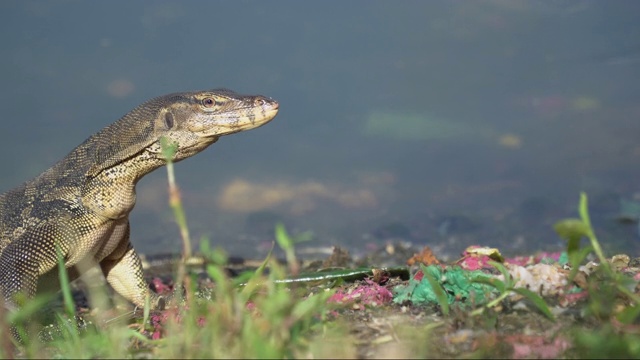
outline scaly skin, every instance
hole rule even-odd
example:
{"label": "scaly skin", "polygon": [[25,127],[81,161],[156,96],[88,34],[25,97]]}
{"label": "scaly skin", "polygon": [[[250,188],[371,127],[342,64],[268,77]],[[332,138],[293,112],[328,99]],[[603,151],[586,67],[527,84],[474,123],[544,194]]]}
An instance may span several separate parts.
{"label": "scaly skin", "polygon": [[[161,151],[160,139],[164,137],[178,146],[173,161],[179,161],[203,150],[223,136],[261,126],[273,119],[278,111],[278,102],[266,97],[240,95],[225,89],[207,91],[176,93],[149,100],[131,111],[119,120],[91,136],[55,165],[37,177],[0,196],[0,289],[6,305],[10,309],[17,306],[14,300],[16,293],[22,292],[31,299],[37,292],[59,288],[57,269],[56,244],[60,249],[71,278],[76,278],[88,268],[98,265],[109,283],[117,292],[137,306],[143,306],[149,289],[143,278],[141,262],[129,240],[129,214],[136,203],[135,186],[140,178],[166,163]],[[158,296],[152,293],[152,304],[158,304]]]}

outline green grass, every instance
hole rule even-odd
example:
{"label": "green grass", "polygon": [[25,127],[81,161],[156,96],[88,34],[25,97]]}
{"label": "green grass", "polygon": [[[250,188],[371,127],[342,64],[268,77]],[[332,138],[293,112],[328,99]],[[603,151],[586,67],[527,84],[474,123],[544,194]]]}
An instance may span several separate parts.
{"label": "green grass", "polygon": [[[286,284],[278,281],[297,271],[298,264],[293,248],[294,242],[282,225],[277,226],[275,235],[278,243],[287,256],[287,265],[282,265],[268,256],[261,267],[254,272],[230,279],[225,270],[227,256],[222,250],[212,249],[205,240],[201,245],[201,250],[207,259],[206,273],[214,282],[209,288],[198,288],[196,276],[187,272],[184,262],[192,254],[186,218],[174,176],[172,162],[167,165],[169,183],[169,201],[182,235],[183,245],[183,261],[176,271],[176,288],[184,286],[186,295],[184,299],[177,293],[170,307],[162,312],[144,309],[142,318],[132,316],[131,310],[118,311],[108,305],[112,303],[104,286],[90,287],[89,299],[92,307],[99,305],[95,315],[77,316],[68,277],[62,259],[58,262],[63,303],[62,310],[54,310],[49,325],[43,328],[36,326],[35,314],[45,308],[52,298],[39,296],[25,304],[20,310],[5,315],[0,335],[8,340],[9,324],[15,324],[23,340],[22,344],[13,343],[19,350],[17,355],[29,358],[119,358],[135,356],[167,358],[292,358],[326,356],[354,356],[353,345],[340,326],[335,323],[327,324],[327,317],[332,308],[326,301],[334,292],[325,289],[309,295],[307,289],[297,289],[295,284]],[[12,345],[5,341],[0,348],[0,358],[13,357]],[[171,146],[165,146],[167,159],[172,157]],[[317,346],[324,342],[328,346]]]}
{"label": "green grass", "polygon": [[528,289],[520,287],[516,287],[516,281],[511,275],[505,266],[499,262],[491,261],[488,263],[498,270],[502,275],[505,281],[501,281],[495,278],[481,277],[477,277],[472,281],[486,284],[491,286],[498,290],[499,294],[496,298],[486,304],[486,306],[478,308],[471,313],[473,315],[479,315],[483,313],[485,309],[494,307],[498,305],[504,300],[513,292],[522,296],[529,300],[539,311],[549,319],[554,321],[555,319],[547,304],[541,296],[534,292]]}
{"label": "green grass", "polygon": [[[570,274],[570,279],[574,278],[578,271],[579,264],[584,263],[588,255],[593,253],[600,263],[595,272],[590,275],[587,282],[588,300],[582,311],[583,320],[591,326],[574,326],[570,332],[574,346],[569,352],[569,356],[596,358],[640,358],[640,333],[637,328],[640,317],[640,297],[633,290],[638,283],[628,276],[615,270],[610,264],[604,253],[591,224],[588,209],[588,200],[586,194],[581,193],[578,209],[579,218],[562,220],[556,224],[555,228],[559,235],[567,241],[567,249],[572,270]],[[581,249],[578,241],[583,238],[587,238],[590,243]]]}

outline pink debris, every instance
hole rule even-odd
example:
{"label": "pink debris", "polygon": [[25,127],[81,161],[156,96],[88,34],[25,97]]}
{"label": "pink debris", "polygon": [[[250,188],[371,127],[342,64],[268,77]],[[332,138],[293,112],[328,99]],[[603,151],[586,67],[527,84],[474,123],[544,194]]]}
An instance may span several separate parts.
{"label": "pink debris", "polygon": [[[151,337],[154,340],[160,339],[164,336],[165,332],[165,327],[169,319],[172,318],[176,323],[181,323],[182,317],[181,313],[174,309],[151,313],[149,318],[149,322],[152,328]],[[206,318],[204,316],[200,316],[197,320],[198,326],[204,326],[206,322]]]}
{"label": "pink debris", "polygon": [[255,303],[250,301],[245,304],[246,311],[247,310],[251,312],[251,311],[255,311],[257,308]]}
{"label": "pink debris", "polygon": [[489,256],[483,255],[468,254],[464,256],[461,260],[458,261],[458,265],[463,269],[472,271],[481,269],[486,268],[493,268],[489,265],[489,261],[493,261]]}
{"label": "pink debris", "polygon": [[151,282],[157,294],[162,294],[160,295],[169,293],[173,290],[171,285],[166,285],[163,281],[163,280],[157,277],[154,277]]}
{"label": "pink debris", "polygon": [[531,335],[514,335],[505,337],[504,341],[512,344],[513,350],[512,357],[515,359],[531,358],[550,359],[558,359],[570,346],[570,342],[560,336],[550,341],[543,336]]}
{"label": "pink debris", "polygon": [[505,260],[505,264],[511,264],[515,265],[524,266],[530,265],[534,263],[534,258],[531,256],[518,256],[513,258],[509,258]]}
{"label": "pink debris", "polygon": [[456,262],[463,269],[472,271],[479,270],[484,268],[488,269],[493,267],[488,263],[491,261],[503,262],[504,261],[498,249],[479,246],[477,245],[473,245],[466,248],[462,254],[462,258]]}
{"label": "pink debris", "polygon": [[586,300],[589,296],[589,292],[585,290],[580,292],[574,293],[567,293],[562,295],[559,300],[559,305],[563,307],[568,307],[573,305],[579,302],[579,301]]}
{"label": "pink debris", "polygon": [[365,280],[366,284],[360,285],[353,289],[349,290],[339,290],[327,301],[339,303],[356,302],[365,305],[371,305],[375,306],[390,302],[393,296],[391,292],[386,288],[370,280]]}
{"label": "pink debris", "polygon": [[204,316],[200,316],[197,320],[197,322],[198,326],[202,327],[204,326],[206,322],[206,318]]}
{"label": "pink debris", "polygon": [[164,312],[155,313],[150,316],[149,320],[153,329],[151,337],[153,340],[157,340],[163,337],[164,331],[164,326],[163,326],[166,322],[168,320],[169,316],[168,312],[164,311]]}

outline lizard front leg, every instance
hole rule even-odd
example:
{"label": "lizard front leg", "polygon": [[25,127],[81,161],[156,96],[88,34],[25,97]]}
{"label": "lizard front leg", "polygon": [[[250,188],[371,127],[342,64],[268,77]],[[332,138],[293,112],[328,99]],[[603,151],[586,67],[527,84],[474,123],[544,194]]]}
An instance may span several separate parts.
{"label": "lizard front leg", "polygon": [[151,307],[163,309],[164,305],[164,299],[160,296],[150,290],[144,279],[141,260],[133,248],[129,240],[129,225],[127,222],[125,235],[112,253],[100,261],[100,266],[107,281],[114,289],[118,293],[137,306],[144,307],[147,294],[149,294]]}
{"label": "lizard front leg", "polygon": [[28,231],[12,242],[3,250],[0,256],[0,271],[1,287],[6,306],[15,310],[16,306],[14,296],[18,293],[24,294],[27,299],[33,298],[39,289],[39,278],[48,273],[55,275],[52,279],[56,284],[58,283],[57,272],[54,273],[57,261],[56,243],[65,259],[69,246],[68,236],[74,237],[76,232],[67,228],[62,228],[56,224],[44,224],[44,225]]}
{"label": "lizard front leg", "polygon": [[38,279],[38,264],[36,259],[22,256],[24,249],[19,243],[15,242],[5,248],[0,257],[0,275],[2,279],[2,293],[6,307],[11,310],[17,310],[18,307],[15,301],[15,295],[21,293],[25,295],[27,299],[33,298],[36,294]]}

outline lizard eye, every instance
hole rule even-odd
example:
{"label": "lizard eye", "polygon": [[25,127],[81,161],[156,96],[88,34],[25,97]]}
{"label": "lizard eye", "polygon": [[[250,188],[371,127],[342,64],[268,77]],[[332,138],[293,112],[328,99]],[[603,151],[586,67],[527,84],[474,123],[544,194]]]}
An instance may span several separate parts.
{"label": "lizard eye", "polygon": [[202,100],[202,105],[207,108],[215,107],[216,103],[215,99],[211,98],[212,97],[207,97]]}
{"label": "lizard eye", "polygon": [[164,123],[166,129],[170,129],[173,127],[174,123],[174,118],[172,114],[173,113],[167,112],[166,114],[165,112]]}

